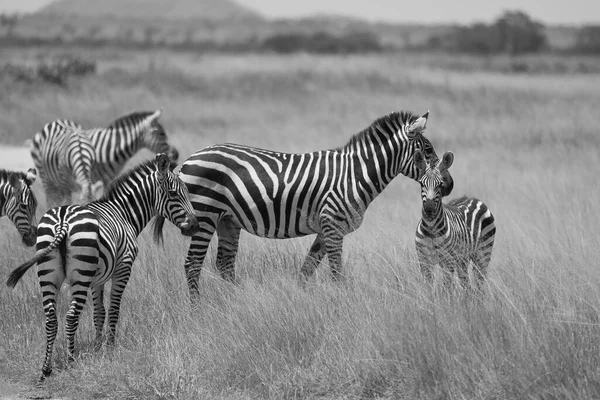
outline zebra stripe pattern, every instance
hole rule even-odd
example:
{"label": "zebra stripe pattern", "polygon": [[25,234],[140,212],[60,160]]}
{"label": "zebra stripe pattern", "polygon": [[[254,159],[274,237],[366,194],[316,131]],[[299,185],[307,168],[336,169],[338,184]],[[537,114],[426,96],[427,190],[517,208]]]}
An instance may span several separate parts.
{"label": "zebra stripe pattern", "polygon": [[454,158],[452,152],[446,152],[440,162],[427,161],[421,152],[417,151],[414,157],[419,173],[419,181],[421,186],[422,216],[416,231],[416,248],[421,271],[429,283],[433,282],[432,268],[438,263],[445,272],[445,286],[448,287],[456,270],[463,288],[468,288],[468,268],[471,260],[474,264],[473,272],[477,290],[481,291],[491,257],[496,230],[493,215],[484,203],[475,198],[463,197],[449,201],[445,206],[442,202],[443,192],[443,175],[452,164]]}
{"label": "zebra stripe pattern", "polygon": [[[360,226],[367,207],[397,174],[402,174],[412,179],[417,179],[417,170],[412,160],[415,150],[422,149],[430,159],[437,161],[437,156],[429,140],[423,134],[429,113],[419,117],[407,112],[395,112],[377,120],[342,147],[302,154],[289,154],[232,144],[213,145],[203,149],[190,156],[182,165],[180,176],[187,186],[201,227],[200,232],[193,236],[185,263],[185,270],[191,296],[196,299],[198,292],[198,280],[209,243],[215,231],[218,237],[217,266],[223,279],[235,281],[235,262],[241,230],[266,238],[291,238],[317,233],[316,238],[302,267],[303,277],[311,276],[326,253],[334,280],[340,275],[343,237]],[[451,187],[452,177],[446,173],[446,189]]]}
{"label": "zebra stripe pattern", "polygon": [[138,166],[116,180],[102,199],[83,206],[78,205],[64,206],[49,210],[41,219],[38,227],[37,252],[34,258],[16,268],[9,276],[6,284],[13,288],[32,265],[38,264],[38,278],[42,291],[47,341],[45,360],[42,369],[41,381],[50,374],[52,369],[52,351],[57,332],[56,298],[63,282],[67,279],[71,288],[71,302],[66,317],[66,331],[69,359],[73,360],[75,335],[80,314],[85,304],[89,288],[92,294],[97,344],[101,342],[106,313],[104,305],[104,284],[110,279],[112,283],[111,288],[107,340],[110,345],[114,342],[122,295],[130,276],[132,265],[138,253],[137,237],[151,219],[157,215],[167,219],[180,228],[182,234],[189,236],[198,231],[198,224],[184,184],[171,170],[175,166],[165,154],[158,154],[155,162],[149,161]]}
{"label": "zebra stripe pattern", "polygon": [[13,172],[0,169],[0,217],[7,216],[16,227],[22,238],[23,244],[29,247],[34,245],[36,240],[36,218],[37,200],[31,186],[37,177],[37,173],[35,169],[31,168],[26,173],[22,172]]}
{"label": "zebra stripe pattern", "polygon": [[70,203],[73,192],[81,190],[80,202],[85,203],[93,200],[92,193],[91,171],[94,155],[94,150],[89,139],[84,133],[79,125],[70,120],[57,120],[45,125],[43,129],[34,136],[31,154],[36,168],[43,182],[48,207],[52,207]]}
{"label": "zebra stripe pattern", "polygon": [[174,162],[178,162],[178,151],[169,144],[167,135],[163,126],[158,120],[162,113],[161,109],[153,112],[137,112],[126,115],[112,122],[108,127],[92,129],[86,131],[95,150],[95,164],[92,172],[93,182],[100,181],[104,187],[108,187],[111,181],[121,172],[128,160],[144,147],[154,153],[166,153]]}

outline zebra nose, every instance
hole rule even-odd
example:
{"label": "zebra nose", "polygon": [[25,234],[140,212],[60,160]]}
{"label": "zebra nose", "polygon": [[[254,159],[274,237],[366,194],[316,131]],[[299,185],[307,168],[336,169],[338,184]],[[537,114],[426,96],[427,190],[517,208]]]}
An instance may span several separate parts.
{"label": "zebra nose", "polygon": [[435,200],[430,200],[428,199],[424,201],[423,206],[424,212],[428,214],[432,214],[434,213],[436,208],[435,205]]}
{"label": "zebra nose", "polygon": [[198,232],[200,227],[197,218],[193,215],[188,215],[184,221],[180,226],[181,233],[186,236],[191,236]]}

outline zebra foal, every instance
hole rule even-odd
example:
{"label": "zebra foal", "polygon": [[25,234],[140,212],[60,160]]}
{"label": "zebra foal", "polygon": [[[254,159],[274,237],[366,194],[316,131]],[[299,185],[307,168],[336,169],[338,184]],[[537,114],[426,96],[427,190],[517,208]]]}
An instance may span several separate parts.
{"label": "zebra foal", "polygon": [[34,246],[36,239],[36,218],[37,200],[31,186],[37,177],[37,173],[35,169],[31,168],[26,173],[22,172],[14,172],[0,169],[0,217],[5,215],[10,219],[17,229],[21,236],[23,244],[29,247]]}
{"label": "zebra foal", "polygon": [[[34,257],[11,272],[7,281],[8,287],[14,287],[31,266],[38,264],[38,279],[42,292],[47,342],[41,380],[50,375],[52,368],[52,351],[57,332],[56,297],[66,278],[71,288],[71,302],[66,317],[66,331],[69,361],[73,359],[74,341],[80,314],[86,302],[88,289],[91,289],[94,309],[94,321],[97,343],[101,342],[106,313],[104,305],[104,285],[108,280],[112,281],[109,304],[107,341],[110,345],[114,342],[122,295],[130,276],[132,265],[138,253],[137,237],[153,217],[160,216],[167,219],[180,228],[182,234],[190,236],[198,230],[198,224],[184,184],[171,170],[176,165],[164,154],[158,154],[155,162],[149,161],[141,164],[119,177],[101,199],[83,206],[78,205],[62,206],[49,210],[39,221],[36,253]],[[162,231],[155,231],[155,239],[161,239]]]}
{"label": "zebra foal", "polygon": [[[235,263],[241,229],[261,237],[282,239],[317,234],[302,267],[304,277],[311,276],[324,255],[328,256],[332,276],[335,280],[342,271],[341,259],[344,236],[360,226],[367,207],[398,174],[417,180],[417,171],[412,155],[420,148],[428,158],[436,162],[438,158],[430,142],[424,135],[428,113],[420,117],[404,111],[389,114],[376,120],[368,127],[354,136],[342,147],[301,154],[289,154],[234,144],[222,144],[206,147],[191,155],[182,165],[180,176],[190,190],[190,197],[200,224],[200,232],[193,236],[185,263],[185,271],[192,300],[198,296],[198,280],[210,240],[215,232],[218,238],[217,267],[224,279],[235,281]],[[448,195],[452,187],[452,177],[446,171],[444,187]]]}
{"label": "zebra foal", "polygon": [[419,175],[418,180],[421,186],[422,216],[416,231],[416,248],[420,267],[423,275],[430,284],[433,280],[432,269],[437,263],[445,271],[445,287],[450,284],[455,270],[464,289],[468,287],[468,264],[473,261],[476,289],[480,291],[486,275],[492,252],[496,230],[493,215],[485,204],[477,199],[464,196],[450,201],[446,204],[442,204],[443,190],[443,175],[453,163],[453,153],[447,151],[440,161],[427,161],[421,151],[416,151],[414,156]]}

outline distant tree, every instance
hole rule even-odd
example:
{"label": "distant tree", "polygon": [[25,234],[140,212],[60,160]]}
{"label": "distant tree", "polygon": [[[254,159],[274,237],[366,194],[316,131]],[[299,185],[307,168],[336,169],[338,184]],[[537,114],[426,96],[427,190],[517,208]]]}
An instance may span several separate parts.
{"label": "distant tree", "polygon": [[546,45],[546,38],[543,25],[533,20],[525,13],[518,11],[508,11],[503,14],[492,24],[476,23],[472,25],[455,27],[450,34],[431,37],[428,43],[429,47],[441,48],[449,50],[456,50],[469,53],[490,54],[503,52],[511,54],[518,54],[541,51]]}
{"label": "distant tree", "polygon": [[61,43],[62,42],[72,38],[75,34],[77,31],[75,27],[70,23],[66,23],[62,25],[59,35]]}
{"label": "distant tree", "polygon": [[159,33],[159,28],[154,25],[149,25],[144,28],[144,36],[146,45],[150,45],[154,43],[156,35]]}
{"label": "distant tree", "polygon": [[512,54],[517,54],[540,51],[546,44],[546,38],[544,32],[544,26],[540,23],[533,20],[525,13],[520,11],[507,11],[495,22],[494,26],[497,32],[502,47],[502,51]]}
{"label": "distant tree", "polygon": [[185,32],[184,42],[186,45],[190,45],[193,44],[195,38],[196,32],[196,28],[194,27],[188,27]]}
{"label": "distant tree", "polygon": [[2,13],[0,16],[0,26],[2,26],[5,32],[5,37],[12,37],[15,29],[18,23],[20,18],[19,14],[15,13],[10,14],[8,13]]}
{"label": "distant tree", "polygon": [[600,25],[589,25],[581,28],[577,35],[575,46],[575,50],[586,53],[600,53]]}
{"label": "distant tree", "polygon": [[98,37],[102,30],[102,27],[98,25],[92,25],[88,30],[87,32],[87,36],[89,40],[93,41],[98,39]]}

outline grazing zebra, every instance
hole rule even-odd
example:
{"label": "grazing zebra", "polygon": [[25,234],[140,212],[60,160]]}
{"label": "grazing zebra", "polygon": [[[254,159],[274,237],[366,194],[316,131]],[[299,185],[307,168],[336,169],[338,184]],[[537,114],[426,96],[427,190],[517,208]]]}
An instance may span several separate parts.
{"label": "grazing zebra", "polygon": [[[164,154],[158,154],[155,162],[148,161],[127,172],[117,179],[102,198],[84,206],[76,205],[58,207],[50,210],[41,218],[38,229],[37,250],[35,257],[15,269],[8,278],[7,285],[13,287],[30,267],[37,263],[39,281],[42,291],[47,343],[41,381],[52,372],[52,351],[57,332],[56,296],[66,278],[71,287],[71,304],[66,316],[66,330],[69,360],[73,359],[74,347],[74,338],[80,314],[84,306],[89,288],[92,294],[97,343],[101,342],[102,332],[106,314],[103,298],[104,285],[108,280],[112,280],[108,318],[108,344],[114,343],[115,334],[122,295],[130,276],[132,265],[138,253],[137,237],[151,219],[158,215],[168,219],[181,229],[182,234],[189,236],[198,231],[198,223],[188,196],[187,188],[171,170],[176,165]],[[162,232],[155,231],[155,239],[161,239]]]}
{"label": "grazing zebra", "polygon": [[178,162],[178,151],[168,143],[168,138],[163,127],[158,120],[162,113],[162,109],[152,112],[137,112],[126,115],[112,122],[108,127],[92,129],[86,131],[95,150],[95,162],[92,173],[93,181],[101,181],[104,187],[108,187],[110,183],[123,169],[127,161],[141,149],[145,148],[155,153],[166,153],[174,162]]}
{"label": "grazing zebra", "polygon": [[452,164],[454,156],[451,152],[446,152],[441,161],[427,161],[419,150],[413,156],[419,172],[419,180],[421,187],[422,209],[422,218],[417,226],[416,237],[416,247],[421,271],[429,283],[433,281],[432,268],[438,263],[445,271],[445,287],[449,284],[456,269],[462,285],[466,289],[468,282],[468,267],[471,260],[474,264],[473,272],[476,277],[476,286],[480,291],[490,262],[496,229],[493,216],[486,205],[477,199],[465,197],[454,199],[446,204],[442,204],[443,190],[443,176]]}
{"label": "grazing zebra", "polygon": [[26,173],[22,172],[13,172],[0,169],[0,217],[6,215],[13,223],[21,235],[23,243],[29,247],[34,245],[36,240],[36,218],[37,200],[31,186],[36,179],[37,173],[35,169],[31,168]]}
{"label": "grazing zebra", "polygon": [[[200,232],[193,236],[185,264],[186,275],[192,299],[198,295],[198,279],[210,240],[216,229],[218,240],[217,267],[224,279],[233,281],[235,277],[235,261],[241,229],[258,236],[270,238],[291,238],[317,233],[316,238],[302,267],[304,277],[311,276],[320,261],[327,253],[334,280],[341,272],[341,255],[344,236],[359,227],[368,206],[396,175],[402,174],[413,179],[418,178],[413,156],[416,149],[422,149],[433,161],[438,159],[430,141],[423,135],[429,113],[419,117],[407,112],[395,112],[378,119],[367,128],[354,136],[342,147],[302,154],[288,154],[232,144],[211,145],[190,156],[182,165],[180,176],[187,186],[200,224]],[[446,173],[446,189],[451,191],[452,177]]]}
{"label": "grazing zebra", "polygon": [[85,203],[93,200],[92,191],[91,168],[94,156],[94,150],[91,142],[81,129],[79,125],[72,121],[66,120],[56,120],[45,125],[43,129],[34,136],[31,153],[35,166],[43,182],[48,207],[53,207],[70,202],[73,191],[81,190],[80,201]]}
{"label": "grazing zebra", "polygon": [[[83,130],[79,124],[68,120],[58,120],[48,124],[34,137],[32,155],[46,187],[51,190],[59,194],[51,198],[52,206],[58,205],[79,186],[87,191],[81,195],[91,199],[92,194],[101,188],[108,187],[111,181],[121,172],[128,160],[140,150],[146,148],[155,153],[167,153],[172,160],[178,162],[178,151],[168,143],[168,139],[164,129],[158,120],[162,112],[158,110],[153,112],[137,112],[126,115],[112,122],[108,127]],[[87,138],[93,150],[91,158],[87,156],[88,149],[82,154],[71,154],[66,158],[57,158],[56,154],[61,155],[60,139],[73,129]],[[72,183],[72,179],[57,178],[58,160],[66,160],[72,163],[78,163],[78,167],[70,168],[66,165],[66,171],[74,170],[85,171],[86,180],[79,178],[79,185],[63,185],[64,181]]]}

